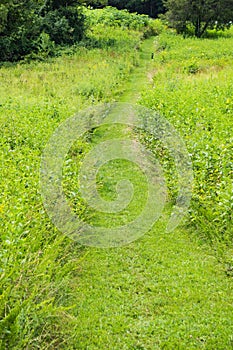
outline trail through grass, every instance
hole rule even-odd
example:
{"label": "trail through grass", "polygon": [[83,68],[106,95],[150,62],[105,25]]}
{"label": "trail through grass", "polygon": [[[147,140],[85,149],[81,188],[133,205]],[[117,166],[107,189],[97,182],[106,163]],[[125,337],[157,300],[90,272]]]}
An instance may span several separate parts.
{"label": "trail through grass", "polygon": [[[233,326],[232,321],[233,307],[232,280],[226,276],[223,265],[219,263],[208,245],[200,244],[199,240],[183,227],[177,229],[171,233],[166,233],[165,229],[169,213],[165,210],[163,215],[150,231],[141,239],[125,247],[109,249],[86,248],[87,256],[82,262],[77,280],[76,290],[77,304],[73,312],[75,333],[72,343],[79,349],[186,349],[233,349]],[[149,83],[148,75],[155,69],[155,65],[150,58],[151,54],[155,49],[153,37],[143,43],[139,65],[131,76],[125,92],[119,101],[134,103],[140,98],[140,93]],[[141,182],[136,172],[134,176],[136,182]],[[117,131],[113,130],[112,137],[116,137]]]}
{"label": "trail through grass", "polygon": [[134,103],[140,98],[140,93],[145,87],[148,83],[148,77],[147,77],[151,70],[153,66],[153,62],[151,58],[152,53],[154,53],[155,49],[155,37],[152,37],[143,41],[140,50],[140,62],[134,72],[130,77],[128,81],[125,86],[125,92],[120,96],[119,102],[123,102]]}
{"label": "trail through grass", "polygon": [[[41,152],[51,134],[61,122],[79,110],[102,101],[107,102],[114,100],[135,103],[140,99],[140,93],[144,90],[141,102],[150,106],[145,97],[150,92],[150,101],[159,102],[153,99],[155,89],[153,83],[159,75],[152,73],[158,69],[158,61],[151,61],[151,53],[155,51],[154,38],[145,40],[139,53],[134,49],[140,42],[140,34],[117,29],[116,46],[109,49],[89,49],[81,48],[72,56],[65,56],[54,61],[2,68],[1,107],[2,144],[1,155],[3,170],[1,174],[2,195],[0,209],[2,234],[1,239],[1,296],[0,349],[92,349],[133,349],[233,349],[233,317],[232,278],[226,276],[224,265],[220,264],[211,248],[206,244],[201,243],[197,235],[193,235],[183,226],[168,234],[165,230],[169,214],[169,208],[165,209],[161,218],[144,237],[127,246],[113,249],[102,249],[82,247],[58,231],[49,220],[43,208],[38,190],[38,177]],[[108,138],[120,136],[122,129],[99,129],[91,135],[92,143],[97,142],[107,134]],[[85,154],[85,145],[91,140],[81,140],[75,147],[73,156],[81,160],[81,153]],[[74,185],[75,170],[70,162],[63,173],[66,181],[66,170],[71,179],[67,184],[67,191]],[[99,189],[105,197],[110,200],[115,197],[110,183]],[[86,212],[79,199],[71,196],[70,201],[81,206],[77,210]],[[134,179],[137,186],[142,184],[139,174],[135,170]],[[101,36],[115,34],[102,28]],[[109,170],[103,169],[100,179],[100,184]],[[168,63],[167,53],[162,52],[160,58]],[[196,68],[191,61],[187,69]],[[169,46],[168,41],[159,45]],[[139,190],[138,201],[142,194]]]}

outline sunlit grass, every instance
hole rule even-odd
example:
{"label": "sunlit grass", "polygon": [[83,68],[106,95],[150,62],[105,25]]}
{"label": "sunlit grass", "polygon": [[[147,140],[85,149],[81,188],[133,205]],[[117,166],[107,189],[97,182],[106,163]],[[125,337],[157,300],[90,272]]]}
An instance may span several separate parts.
{"label": "sunlit grass", "polygon": [[[227,261],[227,267],[218,264],[210,247],[199,245],[199,237],[226,242],[231,241],[232,185],[232,82],[233,74],[231,65],[232,51],[232,39],[227,37],[211,40],[184,39],[172,34],[162,34],[154,48],[149,40],[141,58],[139,50],[142,33],[119,28],[107,30],[98,25],[90,34],[89,49],[79,46],[70,54],[44,62],[27,63],[0,67],[1,89],[0,119],[1,127],[1,184],[0,218],[1,238],[0,267],[1,278],[0,295],[0,349],[149,349],[227,349],[232,347],[232,283],[230,278],[232,269],[232,255]],[[147,61],[150,57],[150,49],[155,50],[155,58],[151,68],[149,87],[143,94],[140,102],[159,111],[176,127],[186,142],[194,163],[195,181],[193,201],[189,218],[192,230],[198,227],[198,233],[192,241],[184,226],[171,234],[164,234],[168,214],[165,210],[161,219],[145,237],[127,247],[106,250],[84,248],[67,238],[54,227],[44,210],[38,188],[40,157],[45,144],[57,126],[64,120],[88,106],[120,99],[131,99],[130,86],[137,92],[147,84]],[[118,134],[120,130],[96,130],[89,139],[79,141],[66,157],[81,160],[83,154],[107,132],[109,137]],[[119,167],[119,179],[122,171],[134,180],[136,185],[136,198],[131,207],[133,213],[141,208],[146,187],[140,174],[136,174],[136,167],[126,170],[123,163]],[[108,201],[115,198],[113,171],[104,166],[98,177],[98,184],[101,195]],[[74,176],[69,178],[69,170],[76,176],[78,169],[73,162],[64,169],[64,186],[71,204],[82,214],[82,202],[78,200],[79,208],[70,193],[78,189]],[[105,218],[97,216],[92,219],[102,225]],[[125,212],[121,220],[132,218]],[[131,82],[127,82],[132,72]]]}
{"label": "sunlit grass", "polygon": [[155,71],[151,88],[145,91],[142,98],[142,103],[157,110],[169,120],[178,130],[185,141],[192,158],[195,179],[192,203],[190,211],[190,221],[195,224],[199,235],[203,239],[207,239],[215,245],[216,243],[232,245],[233,238],[232,233],[232,212],[233,204],[232,189],[233,171],[232,146],[233,136],[232,132],[233,122],[232,116],[233,110],[233,78],[232,55],[233,32],[232,29],[224,35],[211,39],[184,38],[171,33],[161,34],[156,43]]}

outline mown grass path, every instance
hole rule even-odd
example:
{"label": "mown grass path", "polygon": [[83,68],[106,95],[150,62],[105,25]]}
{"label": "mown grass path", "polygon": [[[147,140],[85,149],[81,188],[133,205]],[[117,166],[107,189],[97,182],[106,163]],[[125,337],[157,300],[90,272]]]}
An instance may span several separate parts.
{"label": "mown grass path", "polygon": [[[202,244],[189,236],[188,232],[182,227],[169,234],[164,232],[168,215],[164,212],[163,216],[143,238],[125,247],[107,249],[87,248],[87,256],[81,263],[77,289],[77,308],[75,314],[76,339],[77,349],[177,349],[233,349],[233,310],[232,281],[224,272],[224,268],[217,260],[209,247]],[[125,102],[135,102],[142,87],[149,83],[147,74],[154,68],[150,57],[153,50],[153,38],[145,41],[142,46],[140,65],[135,70],[127,86],[127,90],[119,101]]]}
{"label": "mown grass path", "polygon": [[124,93],[120,98],[119,102],[135,103],[140,96],[140,92],[148,83],[148,76],[153,68],[153,60],[151,59],[151,55],[154,51],[154,37],[150,38],[145,40],[144,41],[141,46],[140,57],[140,62],[138,67],[134,71],[126,85],[126,89]]}

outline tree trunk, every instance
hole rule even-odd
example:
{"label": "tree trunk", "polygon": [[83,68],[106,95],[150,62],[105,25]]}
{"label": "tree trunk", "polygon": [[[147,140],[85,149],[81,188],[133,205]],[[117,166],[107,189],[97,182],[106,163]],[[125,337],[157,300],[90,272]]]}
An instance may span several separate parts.
{"label": "tree trunk", "polygon": [[203,36],[203,35],[208,27],[210,20],[207,20],[202,29],[200,32],[200,36],[199,37]]}
{"label": "tree trunk", "polygon": [[201,24],[200,17],[198,17],[195,23],[195,36],[199,38],[201,35]]}

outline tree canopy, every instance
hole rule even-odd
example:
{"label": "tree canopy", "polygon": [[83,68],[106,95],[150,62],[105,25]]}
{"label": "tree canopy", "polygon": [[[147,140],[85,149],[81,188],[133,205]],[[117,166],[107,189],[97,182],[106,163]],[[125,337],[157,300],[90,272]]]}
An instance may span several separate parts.
{"label": "tree canopy", "polygon": [[165,5],[167,9],[166,17],[171,26],[177,29],[177,31],[183,33],[187,32],[188,28],[193,28],[195,36],[200,37],[205,33],[208,28],[211,29],[215,28],[218,29],[223,29],[229,27],[231,24],[231,20],[233,20],[233,0],[166,0]]}
{"label": "tree canopy", "polygon": [[231,25],[233,18],[233,0],[124,0],[126,1],[118,0],[0,0],[0,43],[1,61],[15,61],[20,59],[33,52],[41,51],[41,47],[45,48],[54,47],[55,44],[62,45],[71,45],[83,38],[86,24],[82,6],[91,6],[95,8],[104,7],[108,5],[113,6],[119,9],[126,9],[131,12],[136,12],[140,14],[146,14],[152,17],[156,17],[167,9],[166,17],[169,23],[172,27],[176,28],[178,32],[185,33],[192,28],[196,37],[202,37],[208,28],[223,29]]}

